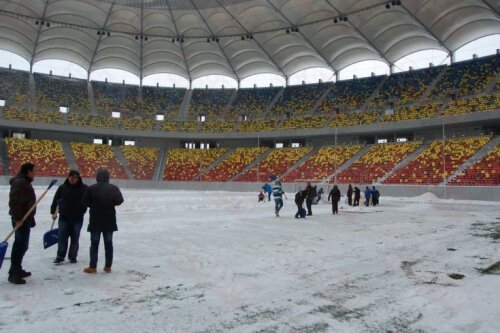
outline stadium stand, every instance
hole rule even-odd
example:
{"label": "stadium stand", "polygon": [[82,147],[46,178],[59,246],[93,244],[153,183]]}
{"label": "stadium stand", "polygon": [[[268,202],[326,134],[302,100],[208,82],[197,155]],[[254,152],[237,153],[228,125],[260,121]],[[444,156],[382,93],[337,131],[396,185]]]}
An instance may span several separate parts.
{"label": "stadium stand", "polygon": [[134,85],[121,84],[96,81],[92,81],[92,84],[96,106],[96,111],[103,115],[111,116],[111,112],[120,112],[122,117],[133,117],[139,115],[138,102],[138,91],[139,87]]}
{"label": "stadium stand", "polygon": [[163,180],[173,181],[171,180],[182,181],[190,181],[202,171],[206,167],[215,161],[227,151],[227,148],[197,149],[174,148],[169,150],[168,154],[166,168]]}
{"label": "stadium stand", "polygon": [[228,181],[236,175],[243,170],[243,168],[255,160],[259,156],[263,154],[269,148],[265,147],[255,147],[245,148],[241,147],[243,148],[238,148],[232,153],[228,156],[220,163],[206,173],[202,175],[202,181],[216,181],[221,182]]}
{"label": "stadium stand", "polygon": [[17,105],[26,107],[28,100],[28,91],[29,73],[25,71],[16,70],[12,70],[4,68],[0,68],[0,99],[6,100],[5,101],[6,106]]}
{"label": "stadium stand", "polygon": [[243,174],[237,177],[234,181],[268,181],[270,175],[281,176],[295,163],[299,160],[306,154],[311,151],[312,147],[302,147],[298,148],[288,148],[274,149],[261,161],[255,166]]}
{"label": "stadium stand", "polygon": [[408,164],[396,172],[383,182],[386,184],[439,184],[447,177],[457,170],[457,168],[467,160],[488,142],[491,138],[487,136],[476,137],[452,139],[446,140],[444,146],[443,152],[443,143],[440,139],[435,141],[418,156]]}
{"label": "stadium stand", "polygon": [[341,172],[337,175],[337,182],[343,184],[370,184],[375,182],[394,168],[401,161],[422,144],[422,142],[408,142],[406,143],[398,143],[376,144],[371,147],[365,154],[355,161],[346,169]]}
{"label": "stadium stand", "polygon": [[320,180],[325,179],[334,174],[337,168],[353,157],[362,147],[361,145],[350,145],[348,146],[339,146],[335,147],[333,146],[323,147],[318,150],[318,152],[309,158],[302,164],[284,176],[282,179],[287,182],[292,182],[297,180],[312,179]]}
{"label": "stadium stand", "polygon": [[448,184],[450,185],[465,186],[500,186],[500,145],[498,145],[481,159],[463,171],[457,176],[452,179]]}
{"label": "stadium stand", "polygon": [[155,147],[148,147],[126,146],[120,146],[121,151],[122,151],[126,161],[128,169],[130,170],[134,178],[140,180],[152,180],[155,167],[157,163],[159,149]]}
{"label": "stadium stand", "polygon": [[328,116],[311,116],[309,117],[293,117],[285,119],[281,126],[277,129],[282,130],[290,130],[305,129],[324,128],[329,118]]}
{"label": "stadium stand", "polygon": [[202,115],[206,116],[207,120],[214,120],[222,116],[225,108],[228,105],[230,98],[235,91],[234,89],[194,89],[192,93],[191,103],[189,111],[189,116],[194,118]]}
{"label": "stadium stand", "polygon": [[80,173],[82,177],[89,177],[94,178],[98,169],[101,168],[106,168],[110,173],[110,178],[123,179],[128,179],[125,171],[123,167],[119,162],[110,146],[106,145],[90,144],[78,142],[71,142],[71,147],[75,157],[76,163],[78,164]]}
{"label": "stadium stand", "polygon": [[279,120],[275,119],[267,119],[263,120],[249,120],[240,122],[240,125],[238,129],[239,132],[264,132],[271,131],[275,129],[279,122]]}
{"label": "stadium stand", "polygon": [[244,115],[255,117],[262,117],[267,107],[278,93],[281,88],[279,87],[274,88],[263,88],[239,89],[235,100],[232,105],[228,115],[228,119],[239,120],[239,116]]}
{"label": "stadium stand", "polygon": [[315,104],[320,98],[325,91],[331,87],[332,83],[322,83],[320,84],[312,84],[297,86],[289,86],[284,89],[284,93],[278,100],[274,108],[271,112],[272,115],[282,115],[289,114],[294,116],[299,115],[303,115],[311,113]]}
{"label": "stadium stand", "polygon": [[68,108],[71,111],[75,111],[84,113],[90,111],[90,103],[88,97],[87,84],[87,80],[65,78],[57,76],[51,76],[44,74],[34,73],[35,84],[36,88],[37,110],[44,110],[59,111],[59,107],[63,106]]}
{"label": "stadium stand", "polygon": [[177,117],[180,107],[187,90],[183,88],[168,88],[160,87],[142,86],[142,100],[139,104],[139,107],[143,116],[153,119],[155,115],[163,114],[168,120]]}
{"label": "stadium stand", "polygon": [[36,176],[45,177],[54,176],[65,177],[70,170],[69,165],[64,153],[60,142],[55,140],[22,139],[14,138],[5,138],[10,165],[9,166],[9,174],[14,175],[18,173],[22,164],[29,161],[35,164],[36,170]]}

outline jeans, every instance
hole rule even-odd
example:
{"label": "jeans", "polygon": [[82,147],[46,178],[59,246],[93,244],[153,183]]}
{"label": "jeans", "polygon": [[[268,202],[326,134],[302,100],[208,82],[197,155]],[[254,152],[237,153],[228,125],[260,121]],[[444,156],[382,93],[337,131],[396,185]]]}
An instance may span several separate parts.
{"label": "jeans", "polygon": [[279,212],[279,211],[283,206],[283,201],[280,197],[279,199],[274,199],[275,201],[275,211],[278,212]]}
{"label": "jeans", "polygon": [[[113,255],[113,232],[112,231],[108,232],[102,232],[105,250],[105,267],[112,267]],[[90,257],[90,262],[89,266],[96,269],[98,258],[98,251],[100,240],[101,232],[94,232],[90,232],[91,236]]]}
{"label": "jeans", "polygon": [[71,242],[69,247],[68,258],[71,260],[76,260],[79,248],[79,241],[80,233],[83,223],[83,216],[79,217],[64,217],[60,216],[58,224],[59,225],[58,240],[58,246],[57,257],[64,259],[66,255],[68,247],[68,239],[69,237]]}
{"label": "jeans", "polygon": [[[11,252],[11,266],[9,270],[9,275],[15,274],[19,274],[22,269],[22,261],[24,256],[28,249],[29,245],[31,225],[31,220],[26,220],[23,225],[15,231],[15,237]],[[14,228],[15,222],[12,218],[12,224]]]}
{"label": "jeans", "polygon": [[313,199],[311,198],[312,199],[307,198],[306,201],[307,213],[307,215],[312,215],[312,203]]}

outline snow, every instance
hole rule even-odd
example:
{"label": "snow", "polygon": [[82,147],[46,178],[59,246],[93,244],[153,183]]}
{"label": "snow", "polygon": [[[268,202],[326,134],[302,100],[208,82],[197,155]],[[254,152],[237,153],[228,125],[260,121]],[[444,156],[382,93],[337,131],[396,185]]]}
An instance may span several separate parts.
{"label": "snow", "polygon": [[[290,192],[279,218],[274,217],[274,202],[257,203],[258,189],[253,193],[141,190],[123,190],[125,203],[117,209],[119,230],[114,236],[115,257],[112,274],[103,273],[104,250],[101,242],[97,275],[82,273],[89,260],[89,236],[84,225],[81,236],[78,264],[53,265],[57,246],[43,250],[42,236],[50,227],[49,207],[55,188],[41,203],[37,213],[37,226],[32,230],[30,247],[24,259],[23,266],[33,273],[25,285],[13,285],[6,281],[10,260],[5,258],[0,275],[0,332],[336,332],[500,332],[500,277],[495,274],[483,274],[479,271],[499,261],[499,243],[489,236],[500,224],[500,203],[450,200],[441,200],[429,194],[414,198],[381,198],[381,205],[376,207],[345,207],[343,200],[339,215],[331,215],[331,206],[325,201],[313,207],[313,215],[304,219],[294,219],[296,208]],[[0,212],[4,222],[0,224],[0,235],[7,235],[10,230],[7,202],[9,188],[4,186],[0,188]],[[457,281],[449,277],[454,272],[465,276]],[[41,194],[45,188],[36,187],[37,195]],[[11,238],[7,254],[10,258]]]}

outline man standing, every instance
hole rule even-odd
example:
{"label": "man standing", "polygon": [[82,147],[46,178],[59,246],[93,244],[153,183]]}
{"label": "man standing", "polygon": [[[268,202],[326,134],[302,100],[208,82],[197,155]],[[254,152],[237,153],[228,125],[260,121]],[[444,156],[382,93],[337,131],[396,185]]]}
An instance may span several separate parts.
{"label": "man standing", "polygon": [[83,270],[87,273],[96,273],[98,257],[98,251],[101,233],[103,236],[105,251],[105,262],[104,271],[110,273],[113,260],[113,232],[118,230],[116,220],[116,215],[115,206],[121,205],[124,201],[122,194],[118,187],[109,183],[109,174],[108,170],[100,168],[97,172],[96,179],[97,183],[89,186],[83,197],[83,204],[91,209],[89,212],[90,216],[88,230],[91,236],[90,257],[90,265]]}
{"label": "man standing", "polygon": [[360,192],[361,192],[359,188],[357,187],[355,187],[354,190],[354,200],[353,205],[354,207],[359,206],[360,196]]}
{"label": "man standing", "polygon": [[[60,185],[54,196],[50,210],[54,221],[57,217],[56,207],[59,205],[58,240],[58,248],[56,257],[54,263],[58,264],[64,261],[67,252],[70,263],[76,263],[79,246],[79,240],[81,228],[82,228],[84,215],[87,209],[83,204],[82,199],[88,185],[83,184],[79,171],[71,170],[64,184]],[[71,242],[68,251],[68,237]]]}
{"label": "man standing", "polygon": [[307,215],[310,216],[312,215],[312,203],[314,198],[316,194],[314,188],[311,184],[311,182],[308,182],[306,187],[305,189],[306,197]]}
{"label": "man standing", "polygon": [[280,210],[283,206],[283,202],[282,197],[283,193],[284,193],[282,189],[281,182],[277,178],[274,185],[272,191],[275,203],[275,213],[276,217],[279,217],[279,212]]}
{"label": "man standing", "polygon": [[332,200],[332,214],[338,214],[338,202],[340,201],[341,195],[340,190],[339,190],[337,185],[334,185],[328,196],[328,201]]}
{"label": "man standing", "polygon": [[11,258],[11,266],[9,270],[9,274],[8,281],[15,284],[26,284],[24,278],[31,276],[31,272],[25,271],[22,267],[22,260],[29,246],[30,233],[30,229],[36,225],[34,217],[36,213],[36,207],[23,222],[22,220],[24,216],[36,202],[36,196],[31,183],[33,182],[35,173],[33,163],[24,163],[21,167],[19,173],[15,176],[9,182],[11,186],[9,196],[9,215],[11,215],[12,227],[18,227],[15,233],[15,239],[12,247]]}
{"label": "man standing", "polygon": [[353,189],[351,184],[349,184],[347,192],[348,205],[351,206],[352,206],[352,199]]}

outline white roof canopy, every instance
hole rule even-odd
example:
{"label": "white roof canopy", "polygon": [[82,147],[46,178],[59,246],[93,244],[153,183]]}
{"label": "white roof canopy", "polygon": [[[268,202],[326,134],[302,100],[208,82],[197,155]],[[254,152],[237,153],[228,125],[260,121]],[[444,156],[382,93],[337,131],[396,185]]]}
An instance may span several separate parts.
{"label": "white roof canopy", "polygon": [[390,65],[401,58],[416,51],[431,49],[453,52],[465,44],[478,38],[500,33],[500,2],[495,0],[410,0],[392,1],[363,0],[357,1],[327,0],[85,0],[0,0],[0,48],[19,54],[32,64],[45,59],[59,59],[74,62],[90,72],[104,68],[125,69],[141,78],[156,73],[172,73],[191,80],[207,75],[224,75],[239,80],[255,74],[272,73],[286,78],[302,70],[315,67],[329,68],[335,72],[362,60],[380,60]]}

